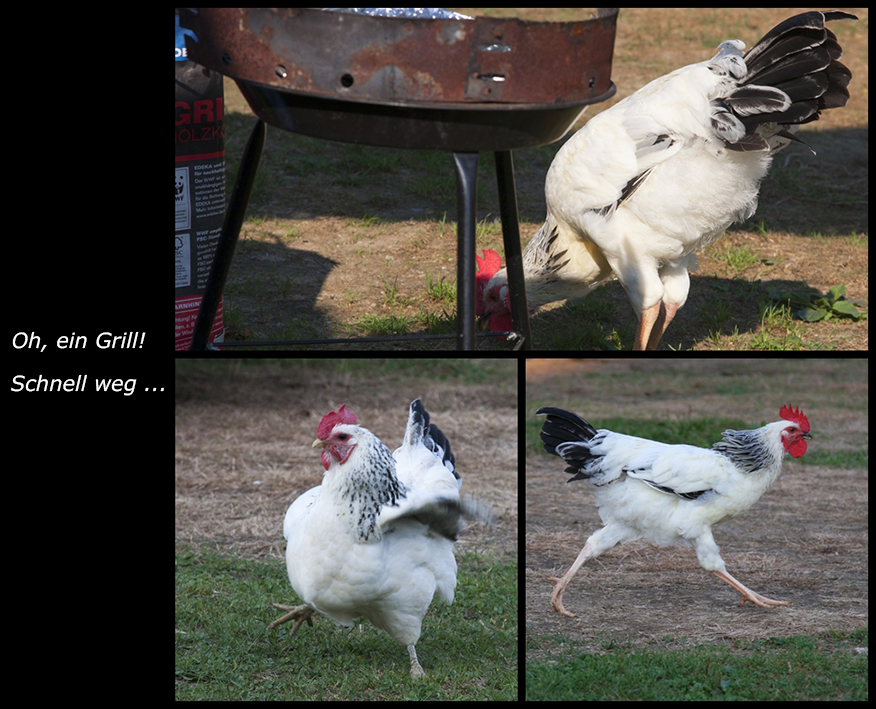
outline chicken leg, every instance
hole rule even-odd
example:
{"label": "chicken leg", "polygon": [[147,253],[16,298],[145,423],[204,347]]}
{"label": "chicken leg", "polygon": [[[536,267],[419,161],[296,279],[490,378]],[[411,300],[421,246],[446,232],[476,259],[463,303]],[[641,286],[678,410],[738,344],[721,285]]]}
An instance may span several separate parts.
{"label": "chicken leg", "polygon": [[551,603],[553,610],[569,617],[576,617],[575,614],[569,612],[563,607],[562,598],[565,589],[568,584],[582,565],[586,561],[593,556],[593,547],[588,539],[588,541],[573,564],[564,576],[560,580],[552,576],[547,577],[556,584],[551,594]]}
{"label": "chicken leg", "polygon": [[764,608],[773,609],[778,606],[783,605],[788,605],[789,602],[773,600],[760,595],[745,586],[736,579],[724,571],[714,571],[713,573],[719,578],[727,583],[737,590],[742,596],[742,600],[739,606],[744,606],[744,602],[748,601],[757,606]]}
{"label": "chicken leg", "polygon": [[290,633],[289,638],[293,637],[303,623],[306,622],[311,627],[313,626],[312,617],[314,613],[313,609],[306,605],[296,606],[288,606],[277,604],[272,604],[274,608],[282,610],[289,611],[287,614],[270,623],[267,627],[269,630],[277,627],[291,620],[296,621]]}
{"label": "chicken leg", "polygon": [[660,340],[679,309],[677,304],[671,303],[665,303],[661,301],[641,313],[633,350],[655,350]]}

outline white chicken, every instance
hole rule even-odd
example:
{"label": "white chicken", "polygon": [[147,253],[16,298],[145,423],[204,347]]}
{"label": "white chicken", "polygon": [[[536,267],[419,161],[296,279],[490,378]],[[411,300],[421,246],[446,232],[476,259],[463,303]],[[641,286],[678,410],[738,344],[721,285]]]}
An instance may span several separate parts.
{"label": "white chicken", "polygon": [[[589,121],[558,152],[548,172],[545,187],[547,218],[523,252],[527,299],[531,313],[547,303],[586,296],[593,288],[617,275],[636,313],[638,324],[633,349],[654,349],[689,293],[689,272],[696,264],[694,252],[716,241],[731,223],[744,220],[755,212],[760,184],[769,169],[774,154],[794,140],[796,125],[817,120],[822,110],[846,105],[851,72],[839,61],[843,51],[825,21],[858,18],[842,11],[804,12],[777,25],[744,54],[741,40],[724,41],[713,59],[684,67],[653,81]],[[488,250],[480,260],[478,312],[494,331],[511,329],[507,275],[494,251]]]}
{"label": "white chicken", "polygon": [[325,471],[322,485],[303,493],[288,509],[282,530],[287,541],[286,562],[291,586],[306,605],[291,607],[274,603],[274,607],[290,612],[268,625],[269,630],[294,619],[290,637],[317,612],[344,626],[351,626],[356,618],[365,617],[408,649],[412,677],[424,676],[415,651],[423,618],[435,594],[448,603],[453,603],[457,567],[452,547],[462,530],[462,516],[490,520],[489,507],[474,500],[460,500],[460,481],[448,440],[431,421],[419,398],[411,403],[403,444],[393,454],[373,433],[356,424],[356,416],[343,405],[322,418],[313,446],[322,448],[321,458]]}
{"label": "white chicken", "polygon": [[712,526],[736,517],[748,510],[777,478],[785,453],[798,458],[804,455],[811,435],[808,419],[800,410],[785,406],[779,412],[781,420],[753,430],[724,430],[723,439],[707,449],[686,445],[670,445],[605,430],[597,430],[576,414],[553,407],[542,407],[536,412],[547,416],[540,435],[546,452],[560,456],[569,464],[565,472],[575,474],[567,482],[584,479],[593,491],[604,527],[591,535],[574,563],[562,578],[549,577],[555,584],[551,597],[553,610],[574,618],[563,606],[563,592],[582,564],[618,544],[643,538],[662,546],[687,540],[694,548],[701,566],[735,588],[742,596],[742,606],[746,600],[760,607],[771,608],[788,603],[766,598],[752,591],[728,573],[711,531]]}

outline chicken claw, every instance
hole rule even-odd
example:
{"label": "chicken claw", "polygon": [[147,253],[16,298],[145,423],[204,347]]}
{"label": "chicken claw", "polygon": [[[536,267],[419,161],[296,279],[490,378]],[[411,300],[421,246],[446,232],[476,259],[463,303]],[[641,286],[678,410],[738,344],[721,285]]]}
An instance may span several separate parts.
{"label": "chicken claw", "polygon": [[562,597],[565,589],[565,585],[562,580],[549,575],[548,579],[556,583],[551,595],[551,603],[553,610],[572,618],[576,617],[576,615],[567,611],[562,604]]}
{"label": "chicken claw", "polygon": [[311,627],[313,626],[312,617],[314,613],[313,609],[306,605],[296,606],[288,606],[277,604],[272,604],[273,607],[282,610],[289,611],[287,614],[270,623],[267,627],[269,630],[277,627],[291,620],[295,620],[295,623],[289,635],[290,638],[294,636],[302,624],[305,622]]}

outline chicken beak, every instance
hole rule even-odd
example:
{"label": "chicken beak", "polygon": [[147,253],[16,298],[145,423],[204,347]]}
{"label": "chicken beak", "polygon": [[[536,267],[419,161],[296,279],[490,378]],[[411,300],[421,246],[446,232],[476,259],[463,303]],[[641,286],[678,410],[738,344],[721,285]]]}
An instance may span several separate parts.
{"label": "chicken beak", "polygon": [[325,446],[327,442],[322,440],[318,438],[312,444],[312,448],[322,447],[326,447]]}
{"label": "chicken beak", "polygon": [[489,331],[489,314],[485,313],[477,319],[477,331]]}
{"label": "chicken beak", "polygon": [[808,432],[805,432],[801,433],[801,438],[807,439],[811,440],[812,438],[811,434]]}

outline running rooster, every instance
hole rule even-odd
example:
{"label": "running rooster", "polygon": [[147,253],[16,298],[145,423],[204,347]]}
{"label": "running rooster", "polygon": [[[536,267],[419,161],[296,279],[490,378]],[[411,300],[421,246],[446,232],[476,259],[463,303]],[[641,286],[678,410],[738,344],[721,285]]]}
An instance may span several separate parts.
{"label": "running rooster", "polygon": [[566,482],[585,479],[593,492],[605,526],[590,536],[573,565],[561,579],[549,577],[556,584],[551,595],[552,609],[570,617],[576,617],[563,607],[563,592],[582,564],[618,544],[643,538],[662,546],[686,540],[695,548],[700,565],[741,593],[743,606],[746,600],[760,607],[771,609],[788,602],[766,598],[751,590],[728,573],[712,533],[712,526],[743,514],[753,506],[779,475],[785,453],[797,458],[805,454],[811,434],[806,415],[786,405],[779,411],[780,420],[752,430],[724,430],[723,439],[707,449],[686,445],[671,445],[604,430],[597,430],[576,414],[554,407],[541,407],[536,414],[547,416],[540,435],[546,451],[564,459],[568,466],[564,471],[575,475]]}

